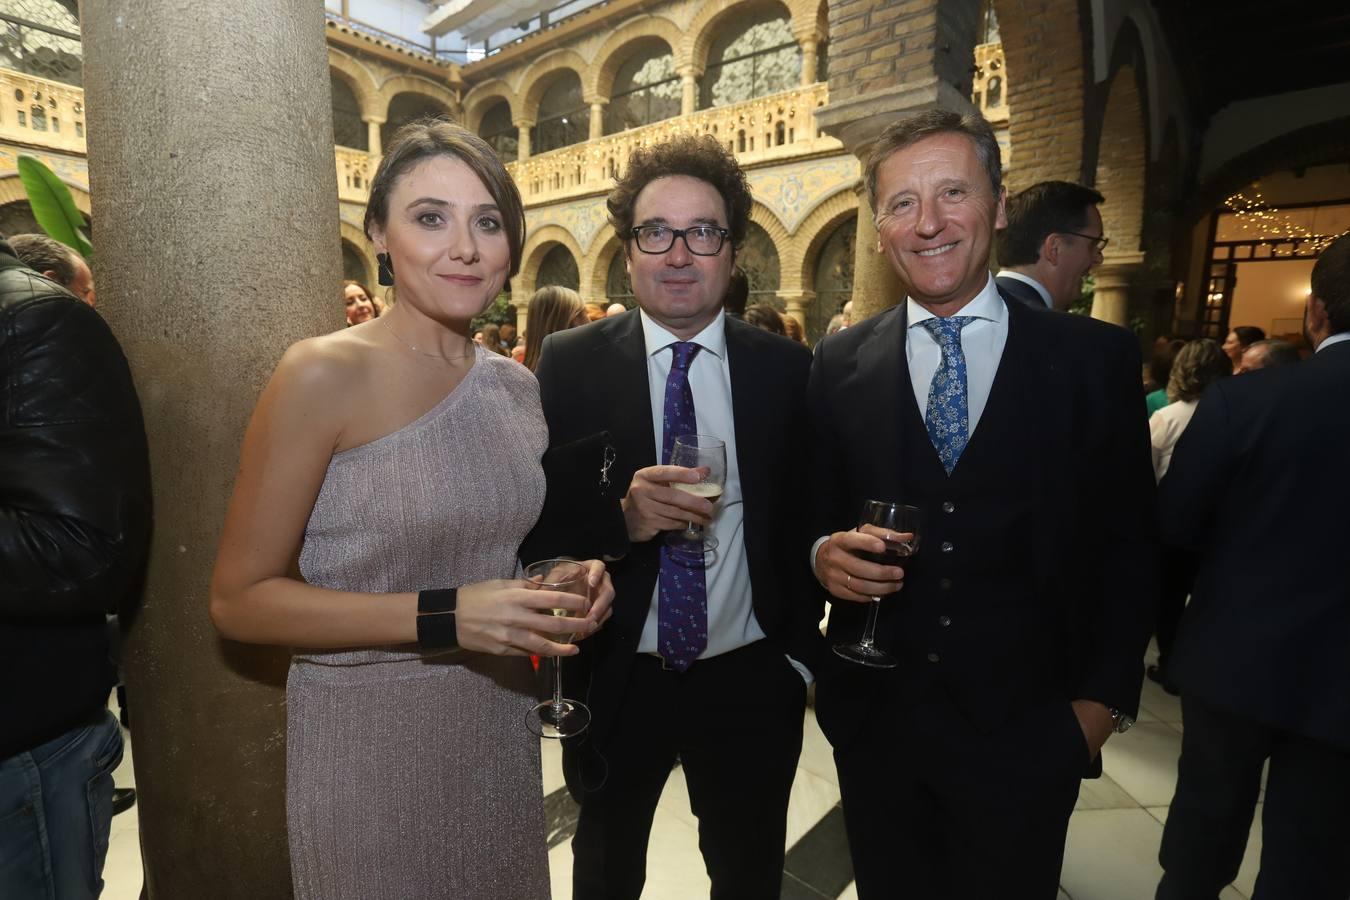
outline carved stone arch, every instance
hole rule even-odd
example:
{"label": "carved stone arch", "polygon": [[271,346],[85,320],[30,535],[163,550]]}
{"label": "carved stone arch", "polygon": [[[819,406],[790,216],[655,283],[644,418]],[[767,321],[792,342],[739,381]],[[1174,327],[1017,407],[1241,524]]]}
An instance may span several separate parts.
{"label": "carved stone arch", "polygon": [[791,16],[790,22],[793,34],[800,41],[806,39],[822,40],[828,35],[827,10],[827,3],[822,0],[785,0]]}
{"label": "carved stone arch", "polygon": [[838,224],[852,215],[860,213],[860,202],[857,192],[850,186],[831,195],[818,204],[801,223],[793,235],[788,252],[781,257],[781,266],[784,273],[793,273],[804,291],[813,291],[814,271],[822,246]]}
{"label": "carved stone arch", "polygon": [[372,245],[360,227],[343,220],[340,224],[340,239],[349,243],[354,247],[365,263],[366,277],[363,281],[373,290],[377,290],[377,266]]}
{"label": "carved stone arch", "polygon": [[1146,130],[1146,115],[1134,63],[1120,67],[1111,78],[1096,144],[1094,185],[1106,198],[1099,208],[1102,215],[1105,234],[1110,235],[1115,253],[1137,253],[1142,249],[1143,207],[1147,183],[1148,144]]}
{"label": "carved stone arch", "polygon": [[799,291],[801,285],[794,283],[794,273],[786,269],[783,263],[791,241],[788,231],[776,214],[768,207],[756,200],[752,204],[750,220],[764,229],[772,243],[778,256],[779,276],[779,291]]}
{"label": "carved stone arch", "polygon": [[607,98],[611,96],[614,81],[620,68],[628,58],[631,45],[640,41],[655,39],[662,41],[669,47],[677,70],[684,63],[679,54],[685,33],[670,20],[660,16],[651,15],[629,21],[611,34],[594,55],[594,63],[583,78],[583,94],[588,98]]}
{"label": "carved stone arch", "polygon": [[[582,275],[583,299],[605,302],[607,298],[607,283],[610,266],[616,254],[623,254],[623,244],[612,228],[603,228],[593,241],[590,251],[583,264]],[[585,290],[589,286],[589,295]]]}
{"label": "carved stone arch", "polygon": [[517,93],[521,99],[520,108],[513,111],[518,121],[534,122],[537,118],[539,106],[545,91],[558,73],[570,69],[577,74],[583,87],[588,83],[590,66],[578,52],[569,48],[561,48],[545,55],[530,66],[523,76]]}
{"label": "carved stone arch", "polygon": [[427,78],[415,75],[398,75],[385,80],[380,86],[381,115],[386,117],[389,106],[398,95],[406,93],[420,94],[431,99],[444,106],[452,117],[461,118],[460,104],[453,93],[443,85]]}
{"label": "carved stone arch", "polygon": [[500,79],[494,79],[476,86],[465,95],[462,102],[464,127],[476,134],[485,114],[499,101],[505,101],[515,118],[519,104],[517,95],[506,82]]}
{"label": "carved stone arch", "polygon": [[[716,31],[729,17],[746,12],[747,4],[742,0],[709,0],[696,14],[684,33],[683,48],[676,53],[677,63],[692,65],[699,72],[706,71],[708,56]],[[762,0],[753,6],[777,6],[788,14],[789,20],[793,20],[794,10],[785,0]],[[814,4],[811,10],[812,20],[816,15]]]}
{"label": "carved stone arch", "polygon": [[331,45],[328,49],[328,58],[330,74],[343,80],[351,89],[359,105],[363,120],[383,118],[387,104],[381,102],[379,84],[368,68],[355,58],[335,50]]}
{"label": "carved stone arch", "polygon": [[550,224],[531,230],[522,251],[522,262],[519,273],[512,281],[512,301],[522,308],[535,289],[540,266],[545,256],[554,244],[560,244],[566,247],[576,260],[579,274],[584,272],[584,256],[574,235],[561,225]]}
{"label": "carved stone arch", "polygon": [[[28,202],[28,196],[16,171],[0,174],[0,206],[7,205],[14,202]],[[77,208],[87,219],[91,219],[91,209],[90,196],[86,188],[63,178],[62,181],[67,185]]]}

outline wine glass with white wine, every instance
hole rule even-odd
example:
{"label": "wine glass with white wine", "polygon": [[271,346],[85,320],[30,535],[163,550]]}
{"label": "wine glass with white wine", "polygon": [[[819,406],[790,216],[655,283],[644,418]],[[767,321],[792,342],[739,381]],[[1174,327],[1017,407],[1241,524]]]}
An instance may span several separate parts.
{"label": "wine glass with white wine", "polygon": [[[579,734],[588,727],[590,720],[589,708],[577,701],[562,697],[561,670],[561,657],[552,657],[553,689],[551,699],[539,704],[527,713],[527,727],[533,734],[547,738],[559,739]],[[587,601],[584,609],[575,611],[561,608],[551,609],[553,616],[578,618],[586,615],[590,606],[589,588],[587,582],[587,568],[582,564],[568,559],[548,559],[528,565],[524,571],[526,585],[532,589],[554,591],[582,596]],[[572,641],[576,635],[569,635],[567,641]]]}
{"label": "wine glass with white wine", "polygon": [[[689,434],[677,436],[674,441],[670,459],[671,465],[689,468],[702,468],[708,471],[701,481],[693,483],[672,482],[671,487],[708,500],[715,505],[721,499],[727,475],[727,462],[726,445],[722,440],[708,435]],[[669,532],[666,541],[672,548],[686,552],[703,553],[715,550],[718,545],[717,539],[706,532],[703,526],[694,522],[688,522],[685,529]]]}

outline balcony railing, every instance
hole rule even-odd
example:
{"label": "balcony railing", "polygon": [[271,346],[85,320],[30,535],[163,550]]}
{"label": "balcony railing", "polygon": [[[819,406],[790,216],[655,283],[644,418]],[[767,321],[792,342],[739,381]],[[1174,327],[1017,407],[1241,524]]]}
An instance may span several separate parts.
{"label": "balcony railing", "polygon": [[555,150],[507,165],[529,206],[608,190],[633,150],[685,134],[712,134],[729,149],[743,166],[841,150],[844,146],[835,138],[822,134],[815,124],[814,111],[828,102],[828,88],[824,82],[727,106],[705,110]]}
{"label": "balcony railing", "polygon": [[83,92],[80,88],[7,69],[0,69],[0,140],[82,155],[86,154],[85,122]]}

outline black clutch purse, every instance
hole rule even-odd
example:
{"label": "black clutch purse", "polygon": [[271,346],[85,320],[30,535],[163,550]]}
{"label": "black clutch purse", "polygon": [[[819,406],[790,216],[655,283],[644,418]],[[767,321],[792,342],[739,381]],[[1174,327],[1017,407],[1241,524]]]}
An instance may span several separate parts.
{"label": "black clutch purse", "polygon": [[620,502],[628,485],[615,483],[610,476],[618,456],[609,431],[602,431],[575,441],[550,447],[543,456],[541,462],[547,485],[544,505],[538,521],[521,546],[521,558],[526,561],[560,557],[584,559],[596,558],[612,561],[626,556],[629,544]]}

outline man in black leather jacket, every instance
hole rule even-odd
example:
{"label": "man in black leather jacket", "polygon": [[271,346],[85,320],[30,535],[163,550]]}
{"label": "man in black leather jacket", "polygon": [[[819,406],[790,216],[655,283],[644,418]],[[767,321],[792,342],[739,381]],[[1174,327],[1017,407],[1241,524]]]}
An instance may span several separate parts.
{"label": "man in black leather jacket", "polygon": [[148,546],[151,512],[148,454],[141,412],[125,357],[101,316],[56,284],[24,266],[0,239],[0,724],[0,820],[19,824],[0,830],[0,896],[97,897],[111,816],[112,772],[122,755],[120,730],[106,706],[111,680],[104,616],[116,610],[138,579]]}

